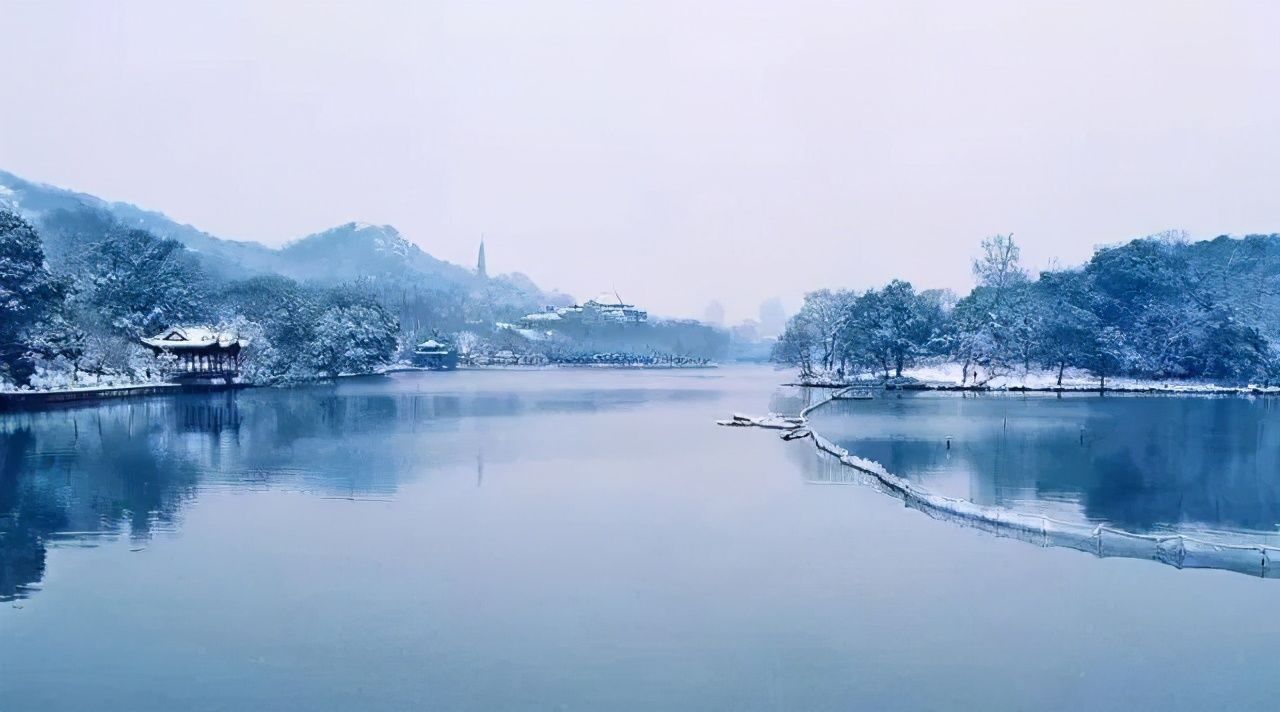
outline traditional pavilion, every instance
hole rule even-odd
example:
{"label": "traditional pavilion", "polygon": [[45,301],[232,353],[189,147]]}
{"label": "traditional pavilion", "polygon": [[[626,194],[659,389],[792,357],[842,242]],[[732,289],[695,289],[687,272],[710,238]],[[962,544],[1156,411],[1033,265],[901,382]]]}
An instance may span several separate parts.
{"label": "traditional pavilion", "polygon": [[456,368],[458,363],[458,355],[456,349],[445,343],[432,338],[417,345],[414,349],[411,362],[417,367],[441,370],[452,370]]}
{"label": "traditional pavilion", "polygon": [[141,342],[153,351],[156,356],[168,355],[175,359],[171,366],[171,378],[186,380],[223,378],[229,381],[238,374],[240,353],[249,342],[237,335],[204,327],[172,327],[153,337],[142,337]]}

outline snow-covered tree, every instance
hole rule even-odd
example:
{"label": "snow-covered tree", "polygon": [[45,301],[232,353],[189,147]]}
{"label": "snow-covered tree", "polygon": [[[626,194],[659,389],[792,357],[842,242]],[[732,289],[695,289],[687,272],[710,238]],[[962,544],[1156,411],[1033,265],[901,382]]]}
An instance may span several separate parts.
{"label": "snow-covered tree", "polygon": [[1135,359],[1135,355],[1131,345],[1123,332],[1118,327],[1108,326],[1101,329],[1092,342],[1085,359],[1086,368],[1099,377],[1099,388],[1105,390],[1107,377],[1124,373],[1131,369]]}
{"label": "snow-covered tree", "polygon": [[808,378],[815,374],[815,363],[824,338],[807,315],[803,311],[788,321],[781,335],[773,347],[771,358],[774,362],[793,366],[799,369],[801,377]]}
{"label": "snow-covered tree", "polygon": [[459,357],[465,361],[469,361],[472,358],[480,344],[480,339],[478,335],[471,331],[462,331],[457,334],[454,339],[454,345]]}
{"label": "snow-covered tree", "polygon": [[374,300],[356,301],[340,298],[320,315],[316,324],[309,354],[311,364],[316,372],[330,377],[350,373],[367,373],[392,361],[397,350],[399,326],[387,310]]}
{"label": "snow-covered tree", "polygon": [[1034,356],[1037,313],[1033,310],[1028,276],[1020,264],[1020,249],[1010,235],[994,235],[982,241],[981,256],[973,261],[972,271],[979,284],[957,304],[952,322],[955,332],[951,340],[952,354],[963,363],[966,378],[971,366],[983,366],[993,373],[1016,365],[1025,368],[1030,366]]}
{"label": "snow-covered tree", "polygon": [[1089,308],[1089,288],[1082,272],[1045,272],[1034,286],[1034,310],[1037,315],[1034,336],[1036,360],[1042,365],[1056,371],[1057,383],[1061,387],[1065,369],[1069,367],[1087,367],[1096,335],[1099,330],[1098,319]]}
{"label": "snow-covered tree", "polygon": [[1203,344],[1201,348],[1204,361],[1203,374],[1211,378],[1233,383],[1247,383],[1252,379],[1265,378],[1270,360],[1269,345],[1256,328],[1240,320],[1229,309],[1220,307],[1212,312],[1206,320]]}
{"label": "snow-covered tree", "polygon": [[314,376],[309,359],[315,337],[315,328],[321,312],[322,291],[305,287],[286,277],[273,275],[255,277],[234,282],[222,290],[220,312],[222,323],[235,330],[245,332],[250,340],[249,352],[242,357],[242,378],[255,383],[277,383],[303,380]]}
{"label": "snow-covered tree", "polygon": [[849,317],[849,311],[860,295],[850,290],[836,290],[822,289],[806,294],[800,311],[793,323],[804,329],[815,347],[815,367],[827,371],[832,371],[848,365],[851,355],[843,351],[842,331]]}
{"label": "snow-covered tree", "polygon": [[55,312],[65,294],[65,285],[49,272],[40,237],[32,226],[15,213],[7,210],[0,210],[0,375],[20,385],[28,382],[33,372],[31,331]]}
{"label": "snow-covered tree", "polygon": [[882,369],[887,377],[890,371],[898,377],[919,358],[930,353],[944,323],[944,313],[941,304],[936,297],[916,293],[911,284],[900,280],[894,280],[880,290],[871,290],[860,296],[848,309],[842,335],[846,352],[859,355],[856,360],[862,364],[872,364]]}
{"label": "snow-covered tree", "polygon": [[83,246],[74,258],[76,284],[80,306],[101,317],[113,330],[130,338],[151,334],[166,327],[207,316],[205,279],[198,266],[182,244],[174,240],[158,238],[144,230],[113,229],[99,239]]}
{"label": "snow-covered tree", "polygon": [[994,306],[998,309],[1011,290],[1028,281],[1028,277],[1020,262],[1020,249],[1014,241],[1012,234],[1004,235],[997,234],[981,241],[982,254],[973,263],[972,270],[980,285],[987,287],[991,290]]}

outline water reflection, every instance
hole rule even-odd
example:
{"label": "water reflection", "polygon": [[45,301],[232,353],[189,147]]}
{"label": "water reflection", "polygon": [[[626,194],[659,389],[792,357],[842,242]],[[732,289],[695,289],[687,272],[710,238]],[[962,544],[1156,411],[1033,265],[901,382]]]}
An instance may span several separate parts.
{"label": "water reflection", "polygon": [[1102,524],[1140,533],[1185,532],[1222,535],[1273,544],[1280,540],[1280,414],[1273,399],[1237,397],[962,396],[954,394],[901,394],[870,401],[841,401],[814,414],[815,427],[836,443],[934,491],[986,505]]}
{"label": "water reflection", "polygon": [[654,402],[702,400],[714,397],[713,390],[694,387],[547,387],[547,383],[495,383],[490,387],[447,389],[456,382],[413,378],[383,378],[288,390],[262,390],[117,401],[89,407],[0,415],[0,602],[25,597],[38,588],[44,576],[48,547],[61,544],[90,545],[101,538],[127,536],[141,544],[159,532],[179,527],[184,508],[206,488],[249,490],[275,486],[330,497],[373,499],[392,497],[401,484],[441,466],[474,461],[476,485],[483,485],[486,462],[512,461],[521,454],[500,441],[487,445],[485,428],[466,425],[479,419],[603,411]]}

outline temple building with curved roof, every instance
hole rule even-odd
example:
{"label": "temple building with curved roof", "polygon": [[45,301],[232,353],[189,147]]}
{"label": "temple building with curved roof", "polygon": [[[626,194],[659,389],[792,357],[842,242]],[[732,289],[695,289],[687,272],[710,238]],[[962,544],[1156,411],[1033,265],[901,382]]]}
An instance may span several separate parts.
{"label": "temple building with curved roof", "polygon": [[170,360],[168,371],[170,378],[177,380],[222,379],[229,381],[239,373],[241,351],[250,341],[232,333],[201,326],[173,326],[152,337],[144,337],[139,340],[158,357],[168,356]]}

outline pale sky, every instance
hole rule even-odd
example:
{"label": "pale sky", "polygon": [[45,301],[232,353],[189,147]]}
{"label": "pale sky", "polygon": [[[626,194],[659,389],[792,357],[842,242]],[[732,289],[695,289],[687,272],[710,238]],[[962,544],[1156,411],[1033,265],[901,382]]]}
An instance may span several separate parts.
{"label": "pale sky", "polygon": [[776,294],[794,311],[803,292],[820,286],[865,288],[899,276],[922,286],[969,287],[969,261],[985,235],[1012,231],[1032,268],[1083,261],[1095,246],[1176,227],[1202,236],[1280,231],[1280,2],[756,2],[752,0],[527,2],[22,2],[1,0],[0,166],[24,177],[139,204],[221,236],[274,244],[351,220],[390,224],[435,256],[471,265],[480,233],[487,234],[490,272],[521,270],[541,284],[586,298],[608,288],[662,315],[699,316],[710,299],[721,300],[731,321],[754,315],[759,301]]}

